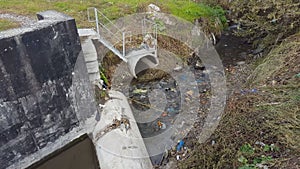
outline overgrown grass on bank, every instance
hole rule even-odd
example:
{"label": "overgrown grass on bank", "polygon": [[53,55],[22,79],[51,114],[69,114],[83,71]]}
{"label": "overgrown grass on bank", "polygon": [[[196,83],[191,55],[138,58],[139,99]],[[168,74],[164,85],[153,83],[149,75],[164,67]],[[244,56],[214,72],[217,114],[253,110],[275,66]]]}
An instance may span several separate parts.
{"label": "overgrown grass on bank", "polygon": [[88,7],[95,7],[105,14],[108,18],[112,19],[116,19],[128,14],[132,14],[137,12],[141,12],[145,11],[147,6],[151,3],[153,3],[157,5],[161,8],[162,12],[174,14],[175,15],[189,21],[203,17],[207,18],[213,22],[218,18],[224,25],[226,22],[225,14],[222,9],[218,7],[214,7],[214,8],[204,4],[195,3],[190,0],[176,0],[178,1],[170,0],[122,0],[124,1],[116,0],[99,0],[101,1],[93,0],[39,0],[0,0],[0,13],[12,13],[22,15],[26,15],[34,17],[36,13],[45,10],[56,10],[67,14],[75,18],[77,23],[78,27],[83,27],[92,26],[92,23],[88,23],[87,18],[87,13],[86,11]]}
{"label": "overgrown grass on bank", "polygon": [[300,52],[300,35],[299,33],[288,38],[281,44],[272,50],[254,71],[246,87],[250,89],[255,89],[256,92],[242,93],[238,93],[233,95],[228,102],[226,110],[218,128],[207,142],[203,144],[195,143],[196,145],[191,156],[188,160],[179,163],[180,168],[217,168],[221,169],[226,168],[252,169],[261,168],[266,165],[269,168],[283,168],[296,169],[300,168],[300,91],[300,62],[299,58]]}

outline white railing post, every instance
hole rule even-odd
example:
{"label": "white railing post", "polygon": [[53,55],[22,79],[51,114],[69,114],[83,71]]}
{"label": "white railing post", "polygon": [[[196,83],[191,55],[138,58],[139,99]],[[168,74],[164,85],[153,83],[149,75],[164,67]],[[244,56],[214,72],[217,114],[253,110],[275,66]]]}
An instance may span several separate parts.
{"label": "white railing post", "polygon": [[99,23],[98,16],[98,12],[96,8],[94,8],[95,18],[96,26],[96,30],[99,35],[100,35],[99,28]]}
{"label": "white railing post", "polygon": [[123,39],[122,37],[123,43],[122,41],[123,45],[122,43],[123,47],[123,57],[125,57],[125,32],[122,32]]}

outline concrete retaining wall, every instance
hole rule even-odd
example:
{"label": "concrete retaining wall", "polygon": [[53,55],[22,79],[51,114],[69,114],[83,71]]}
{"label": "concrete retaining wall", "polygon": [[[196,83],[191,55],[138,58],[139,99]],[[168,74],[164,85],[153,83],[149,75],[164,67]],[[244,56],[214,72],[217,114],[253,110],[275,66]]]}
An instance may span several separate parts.
{"label": "concrete retaining wall", "polygon": [[71,140],[90,130],[84,125],[92,125],[94,121],[89,122],[87,121],[96,111],[93,100],[93,95],[87,74],[76,26],[74,19],[59,13],[52,11],[47,11],[37,15],[40,21],[28,28],[22,28],[0,32],[0,153],[0,169],[9,167],[14,168],[23,168],[38,160],[66,144]]}

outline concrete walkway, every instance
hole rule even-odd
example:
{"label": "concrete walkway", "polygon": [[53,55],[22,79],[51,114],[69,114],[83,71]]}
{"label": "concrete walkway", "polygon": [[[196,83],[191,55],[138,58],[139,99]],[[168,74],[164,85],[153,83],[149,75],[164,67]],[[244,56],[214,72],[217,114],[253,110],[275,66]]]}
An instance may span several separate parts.
{"label": "concrete walkway", "polygon": [[126,97],[122,93],[114,91],[110,91],[109,95],[112,99],[106,102],[105,107],[101,114],[101,119],[96,126],[93,135],[94,139],[102,130],[103,132],[106,127],[111,125],[114,119],[121,119],[121,117],[126,117],[130,122],[130,129],[126,130],[125,125],[121,125],[117,128],[112,130],[101,136],[98,140],[94,140],[94,142],[101,169],[153,169],[152,164],[149,157],[146,148],[139,130]]}

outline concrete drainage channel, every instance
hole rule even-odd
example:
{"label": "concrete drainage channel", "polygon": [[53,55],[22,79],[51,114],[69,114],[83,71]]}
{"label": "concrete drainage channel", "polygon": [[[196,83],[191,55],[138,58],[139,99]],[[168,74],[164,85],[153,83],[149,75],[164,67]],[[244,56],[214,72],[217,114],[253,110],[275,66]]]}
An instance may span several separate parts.
{"label": "concrete drainage channel", "polygon": [[[99,112],[96,108],[92,86],[100,81],[97,53],[92,41],[94,35],[82,30],[77,31],[74,19],[54,11],[48,11],[38,14],[40,20],[36,27],[17,29],[0,34],[1,50],[5,52],[0,54],[1,72],[7,74],[0,83],[4,86],[0,89],[10,88],[11,90],[7,93],[1,91],[1,97],[0,116],[6,118],[1,123],[1,138],[0,142],[1,158],[1,168],[40,168],[68,168],[64,162],[56,159],[67,159],[71,156],[78,157],[78,161],[82,160],[80,154],[86,147],[87,153],[90,158],[85,160],[86,163],[93,163],[90,168],[98,168],[97,160],[94,159],[96,155],[101,169],[118,169],[122,168],[145,169],[153,168],[152,163],[157,164],[161,163],[162,154],[155,154],[151,161],[148,154],[153,155],[151,150],[159,148],[154,143],[144,142],[144,139],[158,134],[171,126],[172,119],[176,118],[180,106],[176,86],[172,78],[162,80],[154,83],[135,85],[130,89],[132,93],[128,95],[121,88],[114,88],[126,94],[111,90],[109,94],[109,99]],[[139,111],[133,111],[128,102],[127,98],[147,103],[147,95],[134,90],[149,90],[156,87],[164,90],[169,102],[163,111],[168,113],[158,119],[165,125],[161,130],[156,130],[158,121],[137,124],[136,119],[139,115]],[[20,64],[16,66],[21,70],[10,67],[11,63],[17,64],[16,60],[23,60]],[[187,87],[179,91],[189,91],[188,96],[196,93]],[[21,76],[25,78],[15,79],[8,79],[8,77]],[[199,71],[199,80],[205,81],[202,77],[203,73]],[[85,37],[85,40],[79,43],[79,36]],[[132,66],[140,68],[137,60]],[[73,167],[81,168],[81,164]],[[130,67],[134,72],[136,68]],[[95,150],[90,146],[94,144]],[[85,136],[89,133],[89,139]],[[150,63],[149,68],[154,66]],[[19,86],[13,84],[24,84]]]}
{"label": "concrete drainage channel", "polygon": [[[111,99],[106,102],[100,113],[101,117],[99,122],[97,123],[92,135],[101,169],[138,168],[136,169],[144,168],[146,169],[153,168],[146,148],[131,109],[126,98],[122,93],[114,91],[110,91],[109,96]],[[96,34],[97,33],[89,29],[78,29],[79,36],[83,38],[82,45],[83,51],[88,70],[89,77],[92,83],[99,82],[101,76],[95,76],[95,74],[99,74],[99,65],[97,59],[97,53],[92,41],[93,38],[97,38]],[[125,121],[121,119],[127,119],[129,124],[121,123]],[[143,158],[136,158],[141,157]]]}
{"label": "concrete drainage channel", "polygon": [[[119,27],[108,20],[108,22],[113,26],[107,27],[102,24],[98,25],[98,16],[104,15],[95,8],[89,8],[88,11],[92,10],[95,14],[95,20],[91,19],[90,18],[92,12],[88,12],[89,20],[96,22],[96,31],[89,29],[79,29],[79,35],[88,37],[86,39],[95,39],[100,42],[122,60],[123,65],[126,64],[127,68],[122,70],[127,75],[119,74],[117,77],[120,83],[116,83],[112,82],[112,85],[125,84],[124,86],[112,87],[112,90],[121,91],[125,95],[123,104],[125,104],[126,97],[130,99],[131,103],[136,103],[147,104],[149,91],[157,88],[157,90],[163,91],[167,98],[167,103],[161,106],[163,109],[146,114],[140,113],[145,110],[137,108],[133,110],[134,116],[132,114],[132,110],[129,108],[125,114],[126,114],[132,118],[135,125],[137,120],[139,128],[135,128],[135,133],[139,133],[139,139],[134,139],[138,149],[143,144],[146,149],[142,148],[137,152],[128,156],[125,152],[127,146],[123,146],[124,151],[117,147],[108,150],[111,154],[104,154],[107,156],[114,156],[113,154],[131,158],[134,157],[138,158],[151,156],[152,164],[156,166],[161,165],[166,151],[170,150],[179,139],[183,139],[177,132],[180,132],[173,126],[181,109],[186,112],[196,112],[198,108],[199,104],[186,109],[186,107],[181,107],[182,102],[179,97],[187,94],[194,99],[198,93],[198,86],[195,85],[195,81],[189,81],[194,78],[188,74],[183,74],[181,73],[189,70],[178,71],[176,76],[183,79],[177,79],[167,78],[157,82],[145,84],[140,84],[136,86],[128,84],[131,80],[132,76],[136,78],[138,73],[149,68],[153,68],[162,65],[160,59],[158,58],[157,43],[157,29],[156,24],[149,26],[155,32],[143,34],[144,30],[142,32],[143,41],[141,45],[152,46],[146,44],[147,41],[145,37],[153,35],[154,39],[153,44],[154,48],[140,48],[127,53],[124,51],[127,51],[125,42],[126,42],[125,32],[120,30]],[[116,42],[110,42],[106,39],[113,39],[105,36],[110,36],[114,37],[118,34],[118,32],[123,32],[122,38],[115,37],[120,40],[116,43],[122,43],[123,53],[117,50],[114,45]],[[103,140],[106,136],[105,132],[113,133],[117,130],[112,131],[106,128],[112,128],[112,126],[103,126],[96,129],[104,133],[99,135],[104,135]],[[208,85],[208,80],[202,71],[198,71],[193,74],[201,74],[197,80]],[[183,120],[181,126],[185,127],[185,131],[189,131],[186,126],[191,126],[194,120]],[[146,168],[150,167],[149,160],[146,161],[135,161],[136,165],[140,165]],[[158,116],[156,119],[145,122],[142,122],[145,116]],[[171,130],[166,138],[161,138],[158,140],[153,140],[148,138],[164,137],[162,133]],[[187,86],[178,88],[176,84],[177,81],[187,82]],[[163,96],[156,92],[155,96],[162,96],[161,98],[157,97],[156,102],[164,103]],[[86,52],[88,57],[92,53],[96,53],[95,48],[87,47],[91,52]],[[118,31],[116,33],[112,33],[109,28],[112,27]],[[119,113],[115,116],[122,119],[122,114],[120,118],[121,109],[118,109]],[[166,63],[177,58],[172,55]],[[200,90],[207,90],[209,86],[200,87]],[[127,94],[128,85],[131,87],[131,93]],[[168,66],[173,70],[176,65]],[[131,75],[127,76],[129,74],[125,71],[129,69]],[[113,120],[113,115],[106,120]],[[85,40],[83,46],[90,46],[84,44],[88,42]],[[138,104],[131,104],[134,108]],[[103,164],[107,164],[108,161],[103,161]],[[112,110],[114,106],[107,108]],[[106,115],[103,111],[100,115]],[[150,155],[145,156],[146,151]],[[118,159],[118,161],[122,161],[126,159]],[[140,20],[143,23],[148,21]],[[143,90],[147,92],[137,92]],[[90,75],[95,72],[89,72]],[[163,117],[159,116],[163,113]],[[114,137],[118,137],[117,133]],[[103,158],[106,160],[111,158]],[[105,32],[107,29],[109,33]],[[180,93],[181,90],[184,94]],[[96,139],[98,138],[96,133]],[[129,94],[136,93],[133,95]]]}

